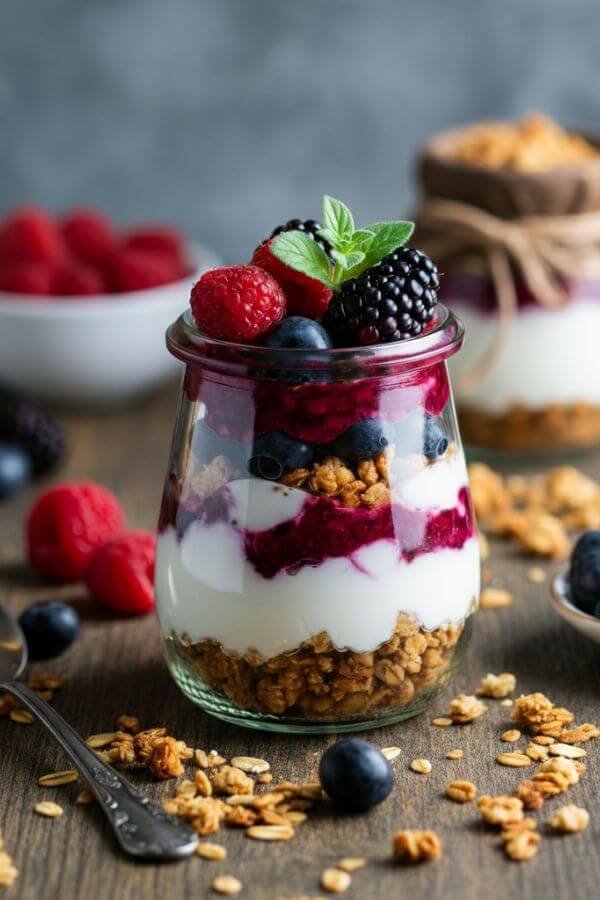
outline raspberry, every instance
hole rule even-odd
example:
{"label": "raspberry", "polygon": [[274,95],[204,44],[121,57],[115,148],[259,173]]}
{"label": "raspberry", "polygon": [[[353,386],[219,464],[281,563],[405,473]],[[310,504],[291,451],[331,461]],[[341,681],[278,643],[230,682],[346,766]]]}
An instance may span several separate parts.
{"label": "raspberry", "polygon": [[133,249],[166,256],[174,262],[182,274],[186,271],[186,255],[183,237],[176,229],[157,225],[147,225],[132,229],[124,236],[123,245]]}
{"label": "raspberry", "polygon": [[91,556],[85,572],[84,580],[93,597],[101,604],[116,612],[133,615],[148,613],[155,607],[153,585],[156,541],[155,534],[142,531],[136,531],[123,534],[97,548]]}
{"label": "raspberry", "polygon": [[257,247],[252,258],[252,264],[258,266],[273,275],[283,288],[287,299],[288,314],[305,316],[316,319],[321,317],[325,312],[332,297],[332,291],[323,283],[291,268],[275,257],[270,250],[271,240]]}
{"label": "raspberry", "polygon": [[29,514],[26,525],[26,539],[30,564],[45,575],[62,580],[76,580],[82,577],[93,549],[119,534],[124,529],[124,516],[120,505],[112,493],[103,486],[89,482],[60,484],[43,493],[36,501]]}
{"label": "raspberry", "polygon": [[198,327],[209,336],[220,339],[241,342],[254,339],[267,331],[281,320],[285,312],[286,297],[280,285],[269,273],[254,265],[239,265],[214,269],[204,274],[192,289],[190,303]]}
{"label": "raspberry", "polygon": [[50,296],[57,293],[58,282],[59,278],[58,271],[55,265],[45,262],[15,262],[5,264],[0,266],[0,291],[33,296]]}
{"label": "raspberry", "polygon": [[125,247],[121,247],[111,262],[110,269],[114,290],[120,292],[140,291],[160,286],[178,280],[180,273],[178,268],[170,258],[164,255],[151,253]]}
{"label": "raspberry", "polygon": [[65,257],[65,245],[59,230],[51,216],[43,210],[30,206],[16,210],[6,218],[0,237],[0,258],[5,261],[16,262],[38,262],[57,263]]}
{"label": "raspberry", "polygon": [[108,291],[108,286],[100,270],[84,263],[72,260],[63,267],[58,278],[57,293],[64,296],[83,296],[104,294]]}
{"label": "raspberry", "polygon": [[77,258],[87,263],[98,266],[107,262],[117,249],[118,240],[116,232],[110,220],[102,214],[94,210],[83,208],[71,211],[62,221],[61,226],[62,234],[68,247]]}

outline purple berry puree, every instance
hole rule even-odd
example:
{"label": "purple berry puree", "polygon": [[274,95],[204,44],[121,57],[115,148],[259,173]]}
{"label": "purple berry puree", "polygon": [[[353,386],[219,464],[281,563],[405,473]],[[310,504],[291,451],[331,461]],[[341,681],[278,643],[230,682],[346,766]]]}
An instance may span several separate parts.
{"label": "purple berry puree", "polygon": [[[408,562],[418,556],[444,549],[460,549],[474,534],[474,523],[468,487],[459,489],[456,507],[436,511],[414,510],[397,503],[388,503],[372,509],[343,507],[338,500],[329,497],[308,495],[299,514],[294,518],[262,531],[241,530],[246,557],[264,578],[269,579],[284,571],[293,575],[304,566],[318,566],[329,558],[352,557],[362,548],[379,540],[393,541],[398,547],[399,556]],[[230,521],[230,498],[226,486],[193,510],[180,506],[177,516],[177,524],[180,535],[195,519],[207,527],[219,521]]]}
{"label": "purple berry puree", "polygon": [[270,431],[280,430],[308,442],[322,444],[332,441],[356,421],[369,418],[381,418],[392,421],[400,421],[419,406],[432,415],[439,415],[448,401],[450,391],[447,370],[444,362],[400,375],[388,374],[383,378],[374,378],[343,382],[310,383],[295,387],[276,382],[262,381],[253,382],[195,375],[193,400],[202,400],[206,407],[206,423],[221,437],[249,443],[251,438]]}

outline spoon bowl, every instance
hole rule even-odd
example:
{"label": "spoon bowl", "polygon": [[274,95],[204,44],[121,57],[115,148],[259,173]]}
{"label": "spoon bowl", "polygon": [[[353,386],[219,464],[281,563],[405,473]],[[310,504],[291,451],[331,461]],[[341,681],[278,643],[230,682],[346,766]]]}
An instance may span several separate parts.
{"label": "spoon bowl", "polygon": [[568,574],[566,571],[556,575],[551,583],[551,601],[556,611],[567,623],[593,642],[600,644],[600,619],[584,612],[575,606],[572,601]]}

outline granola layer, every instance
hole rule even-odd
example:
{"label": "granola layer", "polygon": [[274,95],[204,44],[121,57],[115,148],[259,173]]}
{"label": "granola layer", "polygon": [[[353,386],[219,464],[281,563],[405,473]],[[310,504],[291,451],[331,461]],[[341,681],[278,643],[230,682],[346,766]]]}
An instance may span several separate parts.
{"label": "granola layer", "polygon": [[600,406],[581,402],[570,404],[554,404],[535,409],[513,404],[506,412],[493,414],[474,407],[460,407],[459,414],[462,435],[465,441],[473,445],[512,451],[530,451],[553,452],[557,450],[589,446],[600,443]]}
{"label": "granola layer", "polygon": [[442,626],[432,631],[424,630],[412,616],[400,613],[391,638],[372,652],[361,653],[336,649],[326,631],[315,635],[292,651],[266,658],[252,651],[242,655],[225,649],[213,638],[191,643],[185,635],[173,637],[177,649],[189,659],[206,684],[245,710],[290,717],[321,718],[362,715],[394,709],[414,702],[420,694],[430,691],[449,668],[466,623]]}

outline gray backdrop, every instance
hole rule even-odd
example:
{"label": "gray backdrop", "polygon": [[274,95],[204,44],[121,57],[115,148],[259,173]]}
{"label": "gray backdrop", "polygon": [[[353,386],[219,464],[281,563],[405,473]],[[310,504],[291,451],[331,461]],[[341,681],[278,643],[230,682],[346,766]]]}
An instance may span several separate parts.
{"label": "gray backdrop", "polygon": [[257,240],[286,218],[316,214],[323,191],[345,198],[363,221],[397,216],[412,203],[411,166],[416,146],[433,130],[478,117],[518,114],[539,107],[573,125],[600,126],[600,4],[595,0],[19,0],[0,0],[0,209],[29,199],[59,209],[81,201],[98,204],[124,222],[146,217],[166,217],[221,251],[228,260],[245,259]]}

